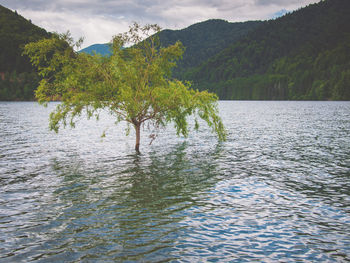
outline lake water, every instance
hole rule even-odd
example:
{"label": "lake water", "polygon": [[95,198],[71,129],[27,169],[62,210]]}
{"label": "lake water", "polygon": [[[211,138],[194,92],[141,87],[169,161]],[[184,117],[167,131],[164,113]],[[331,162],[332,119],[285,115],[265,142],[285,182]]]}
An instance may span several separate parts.
{"label": "lake water", "polygon": [[[102,114],[100,122],[83,120],[76,128],[61,130],[59,134],[48,131],[48,117],[55,104],[51,104],[46,108],[30,102],[0,103],[0,262],[222,262],[350,262],[350,102],[296,102],[222,101],[220,105],[220,112],[229,134],[227,142],[219,143],[205,126],[199,133],[192,132],[188,139],[176,137],[173,127],[163,130],[151,146],[148,132],[144,130],[141,145],[141,155],[134,155],[134,136],[125,137],[123,125],[115,126],[111,117]],[[101,135],[105,130],[107,135],[102,140]]]}

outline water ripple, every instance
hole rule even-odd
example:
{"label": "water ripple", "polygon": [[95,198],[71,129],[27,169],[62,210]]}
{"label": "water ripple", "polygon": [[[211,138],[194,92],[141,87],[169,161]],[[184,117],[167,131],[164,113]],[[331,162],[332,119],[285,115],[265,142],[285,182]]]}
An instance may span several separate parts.
{"label": "water ripple", "polygon": [[[147,145],[147,130],[142,138],[142,155],[133,155],[134,137],[124,137],[123,126],[114,127],[111,117],[102,115],[100,122],[84,121],[75,129],[64,130],[57,135],[47,131],[47,116],[56,104],[43,108],[34,103],[0,103],[0,262],[95,262],[289,262],[293,261],[312,262],[350,262],[350,102],[220,102],[220,108],[224,122],[229,130],[228,142],[218,143],[206,127],[198,133],[192,133],[188,139],[176,138],[173,127],[164,130],[151,147]],[[102,140],[100,136],[107,126],[107,137]]]}

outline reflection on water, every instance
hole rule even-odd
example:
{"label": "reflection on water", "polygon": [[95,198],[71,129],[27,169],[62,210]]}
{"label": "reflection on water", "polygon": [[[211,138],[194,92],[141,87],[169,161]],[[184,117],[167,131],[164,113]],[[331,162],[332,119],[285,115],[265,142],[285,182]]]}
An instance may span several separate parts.
{"label": "reflection on water", "polygon": [[350,133],[350,103],[308,102],[222,102],[219,107],[230,134],[227,142],[217,143],[214,136],[205,129],[187,139],[174,137],[174,131],[169,127],[151,146],[147,146],[147,131],[143,138],[143,155],[133,155],[133,138],[125,138],[121,128],[110,128],[110,134],[102,141],[98,135],[112,120],[106,115],[100,123],[84,122],[75,130],[66,130],[56,136],[46,130],[49,109],[44,109],[33,103],[0,103],[0,135],[0,262],[73,262],[77,261],[130,262],[200,262],[205,261],[234,262],[345,261],[350,260],[350,155],[349,151]]}

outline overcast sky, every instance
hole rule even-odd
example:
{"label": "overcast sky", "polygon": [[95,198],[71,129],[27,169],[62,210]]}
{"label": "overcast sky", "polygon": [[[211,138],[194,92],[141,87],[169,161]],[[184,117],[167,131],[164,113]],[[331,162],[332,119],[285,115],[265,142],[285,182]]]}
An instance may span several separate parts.
{"label": "overcast sky", "polygon": [[53,31],[61,33],[69,30],[75,39],[83,36],[85,40],[83,46],[84,47],[97,43],[106,43],[110,41],[113,35],[126,31],[131,23],[135,21],[141,24],[150,23],[156,23],[165,29],[182,29],[192,24],[214,18],[223,19],[232,22],[238,22],[250,20],[264,20],[273,18],[288,11],[292,11],[309,4],[319,2],[319,0],[0,0],[0,4],[17,12],[26,18],[31,19],[33,23],[44,28],[49,31]]}

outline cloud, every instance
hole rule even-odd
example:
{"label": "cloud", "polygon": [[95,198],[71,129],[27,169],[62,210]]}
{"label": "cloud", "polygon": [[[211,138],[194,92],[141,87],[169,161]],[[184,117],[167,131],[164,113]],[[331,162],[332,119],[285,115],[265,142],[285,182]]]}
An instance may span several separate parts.
{"label": "cloud", "polygon": [[2,5],[16,11],[31,21],[49,31],[64,32],[70,30],[74,38],[85,37],[84,47],[94,43],[105,43],[111,40],[113,35],[126,31],[133,20],[143,24],[148,23],[157,23],[163,28],[176,29],[180,29],[195,23],[214,18],[223,19],[233,22],[252,20],[263,20],[272,18],[281,10],[294,10],[308,4],[318,2],[318,0],[175,0],[67,0],[0,0]]}
{"label": "cloud", "polygon": [[24,10],[19,13],[26,18],[30,17],[33,23],[42,27],[51,32],[65,33],[69,30],[76,41],[79,37],[84,37],[84,46],[88,46],[97,43],[106,43],[110,41],[114,35],[127,30],[130,23],[122,17],[110,17],[102,15],[94,15],[94,16],[83,14],[78,15],[74,12],[45,11],[33,10]]}

